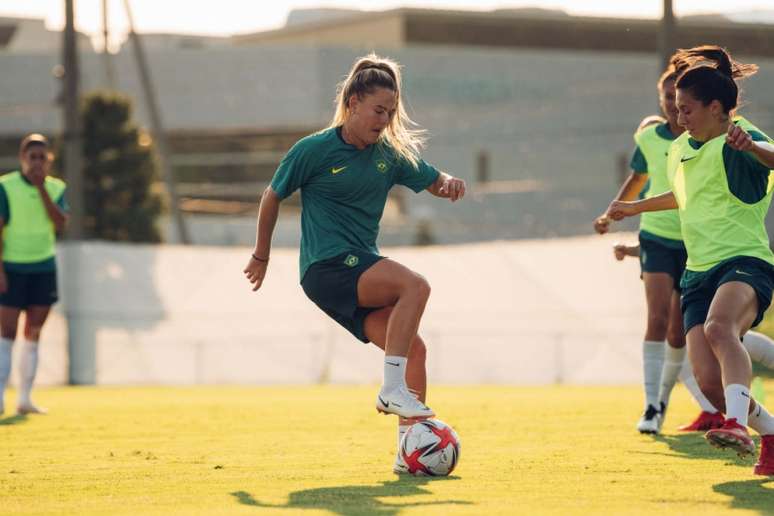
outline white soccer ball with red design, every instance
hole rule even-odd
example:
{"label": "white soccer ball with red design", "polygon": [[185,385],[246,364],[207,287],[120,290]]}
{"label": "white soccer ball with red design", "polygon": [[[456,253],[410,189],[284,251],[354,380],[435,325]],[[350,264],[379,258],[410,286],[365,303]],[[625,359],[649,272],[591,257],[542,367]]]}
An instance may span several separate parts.
{"label": "white soccer ball with red design", "polygon": [[459,459],[460,451],[460,441],[455,431],[448,425],[437,419],[428,419],[416,423],[410,427],[401,440],[400,453],[408,472],[413,475],[445,476],[450,474],[454,469]]}

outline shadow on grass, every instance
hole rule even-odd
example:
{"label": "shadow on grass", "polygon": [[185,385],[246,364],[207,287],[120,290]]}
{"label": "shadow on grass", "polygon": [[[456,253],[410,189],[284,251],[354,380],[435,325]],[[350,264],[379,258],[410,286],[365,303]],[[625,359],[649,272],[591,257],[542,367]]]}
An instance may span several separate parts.
{"label": "shadow on grass", "polygon": [[17,414],[16,415],[10,416],[4,418],[0,417],[0,426],[9,425],[13,425],[25,422],[27,419],[27,415]]}
{"label": "shadow on grass", "polygon": [[683,458],[708,460],[706,459],[722,461],[728,465],[733,465],[751,468],[755,458],[741,459],[732,450],[720,450],[710,446],[704,438],[702,433],[686,433],[675,435],[658,435],[653,437],[653,440],[667,445],[672,453],[656,452],[638,452],[656,455],[677,456]]}
{"label": "shadow on grass", "polygon": [[712,487],[714,491],[731,497],[730,507],[734,509],[745,509],[754,511],[758,511],[762,515],[774,513],[774,478],[768,476],[768,478],[740,481],[733,481],[717,484]]}
{"label": "shadow on grass", "polygon": [[437,500],[421,502],[395,503],[385,502],[379,499],[404,496],[431,495],[431,492],[421,487],[429,482],[453,481],[460,478],[455,476],[435,478],[406,476],[394,481],[384,481],[379,485],[359,485],[335,487],[327,487],[296,491],[290,494],[287,504],[277,505],[264,503],[255,499],[248,492],[238,491],[230,493],[239,504],[260,508],[281,508],[294,510],[309,509],[323,509],[342,516],[369,515],[393,516],[398,514],[402,509],[412,507],[442,505],[472,505],[472,502],[457,500]]}

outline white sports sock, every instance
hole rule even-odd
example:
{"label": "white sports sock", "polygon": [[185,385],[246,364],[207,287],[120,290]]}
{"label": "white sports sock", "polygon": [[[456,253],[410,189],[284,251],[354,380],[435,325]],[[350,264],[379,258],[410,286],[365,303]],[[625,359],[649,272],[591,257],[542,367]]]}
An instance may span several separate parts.
{"label": "white sports sock", "polygon": [[749,415],[749,426],[755,430],[761,435],[770,435],[774,434],[774,419],[761,404],[756,401],[756,406]]}
{"label": "white sports sock", "polygon": [[770,369],[774,369],[774,341],[768,337],[758,332],[750,331],[743,336],[742,343],[753,361],[762,365]]}
{"label": "white sports sock", "polygon": [[405,374],[407,359],[406,357],[394,356],[385,356],[384,365],[384,383],[383,387],[385,391],[391,391],[400,388],[407,389],[405,381]]}
{"label": "white sports sock", "polygon": [[662,369],[660,390],[659,395],[659,400],[666,406],[668,406],[672,391],[685,362],[686,348],[676,348],[666,345],[665,352],[665,358]]}
{"label": "white sports sock", "polygon": [[679,378],[689,392],[699,405],[702,411],[712,413],[717,413],[718,411],[716,407],[708,400],[701,390],[693,374],[691,365],[689,361],[687,361],[681,372]]}
{"label": "white sports sock", "polygon": [[724,391],[726,407],[726,418],[729,419],[735,418],[739,425],[746,426],[748,422],[748,417],[750,402],[749,388],[743,385],[737,384],[731,384],[726,387]]}
{"label": "white sports sock", "polygon": [[408,430],[409,429],[411,425],[400,425],[399,423],[398,427],[397,440],[398,452],[400,455],[400,447],[402,438]]}
{"label": "white sports sock", "polygon": [[4,412],[4,392],[7,385],[11,369],[13,340],[5,338],[0,338],[0,413]]}
{"label": "white sports sock", "polygon": [[38,342],[25,340],[22,344],[21,355],[19,365],[20,378],[19,391],[19,405],[31,405],[31,392],[37,370],[38,360]]}
{"label": "white sports sock", "polygon": [[645,410],[650,404],[658,409],[659,393],[660,383],[665,351],[665,345],[664,341],[646,341],[643,342],[643,375],[645,394]]}

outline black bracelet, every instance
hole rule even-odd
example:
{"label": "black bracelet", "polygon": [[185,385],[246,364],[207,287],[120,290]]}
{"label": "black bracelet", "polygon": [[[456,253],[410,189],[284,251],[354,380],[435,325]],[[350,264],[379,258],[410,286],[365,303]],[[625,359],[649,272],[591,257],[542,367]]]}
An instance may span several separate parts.
{"label": "black bracelet", "polygon": [[268,257],[267,259],[263,259],[258,257],[254,254],[251,254],[251,257],[255,260],[259,262],[268,263]]}

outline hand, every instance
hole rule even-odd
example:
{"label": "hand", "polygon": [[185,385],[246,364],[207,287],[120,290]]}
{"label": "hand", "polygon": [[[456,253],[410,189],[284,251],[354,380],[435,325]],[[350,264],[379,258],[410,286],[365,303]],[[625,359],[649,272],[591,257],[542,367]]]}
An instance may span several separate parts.
{"label": "hand", "polygon": [[634,202],[618,201],[613,201],[610,205],[607,211],[607,216],[613,220],[618,221],[622,220],[627,217],[637,215],[639,212]]}
{"label": "hand", "polygon": [[464,180],[448,176],[443,182],[439,191],[442,195],[449,198],[453,202],[463,198],[466,190],[466,184]]}
{"label": "hand", "polygon": [[594,230],[599,234],[604,234],[608,232],[610,228],[611,221],[607,214],[607,213],[601,215],[595,219],[593,224],[594,226]]}
{"label": "hand", "polygon": [[730,124],[726,137],[726,142],[732,149],[740,151],[751,151],[754,147],[754,143],[751,136],[745,131],[739,127],[733,124]]}
{"label": "hand", "polygon": [[8,289],[7,278],[7,277],[4,271],[5,270],[0,269],[0,294],[6,293]]}
{"label": "hand", "polygon": [[625,244],[617,243],[613,245],[613,250],[616,260],[621,261],[628,256],[637,256],[639,252],[637,246],[629,246]]}
{"label": "hand", "polygon": [[36,167],[28,170],[26,176],[32,185],[38,187],[43,187],[45,181],[46,175],[45,169]]}
{"label": "hand", "polygon": [[248,263],[243,272],[250,283],[253,284],[253,291],[257,291],[262,285],[267,269],[268,261],[259,261],[250,256]]}

